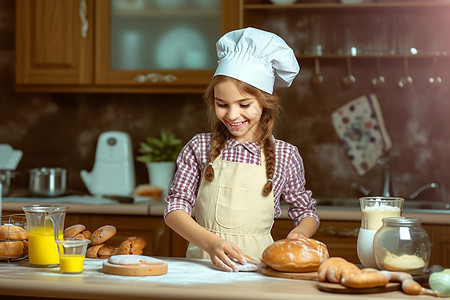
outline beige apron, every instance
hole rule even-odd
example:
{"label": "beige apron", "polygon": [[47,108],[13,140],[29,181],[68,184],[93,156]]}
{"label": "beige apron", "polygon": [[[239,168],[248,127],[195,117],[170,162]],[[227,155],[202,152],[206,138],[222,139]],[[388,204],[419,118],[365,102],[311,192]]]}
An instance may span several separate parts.
{"label": "beige apron", "polygon": [[[271,231],[274,220],[274,203],[273,192],[263,197],[262,190],[264,185],[267,181],[265,169],[265,159],[261,150],[261,165],[256,165],[225,161],[218,157],[212,165],[215,173],[215,179],[211,183],[202,178],[195,206],[195,218],[200,225],[222,238],[234,243],[246,254],[261,258],[263,250],[273,242]],[[209,254],[193,244],[189,244],[186,256],[192,258],[209,258]]]}

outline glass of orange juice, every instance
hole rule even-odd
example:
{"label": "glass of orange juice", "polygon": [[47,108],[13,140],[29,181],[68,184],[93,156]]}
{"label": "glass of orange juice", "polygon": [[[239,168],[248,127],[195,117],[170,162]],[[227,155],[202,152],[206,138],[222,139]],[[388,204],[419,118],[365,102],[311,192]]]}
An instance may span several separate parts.
{"label": "glass of orange juice", "polygon": [[78,239],[65,239],[63,240],[56,240],[56,243],[59,245],[58,250],[59,251],[60,269],[61,273],[65,273],[69,274],[80,273],[83,271],[83,267],[87,246],[90,242],[90,240]]}

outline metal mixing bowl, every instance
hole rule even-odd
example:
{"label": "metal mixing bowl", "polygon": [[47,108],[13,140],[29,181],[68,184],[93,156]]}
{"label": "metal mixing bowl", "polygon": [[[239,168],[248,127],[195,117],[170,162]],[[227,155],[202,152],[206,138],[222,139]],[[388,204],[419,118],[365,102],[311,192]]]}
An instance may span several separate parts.
{"label": "metal mixing bowl", "polygon": [[2,196],[8,196],[14,187],[15,177],[15,171],[9,170],[0,170],[0,182],[2,186],[1,192]]}
{"label": "metal mixing bowl", "polygon": [[36,196],[54,197],[59,196],[64,194],[66,190],[67,178],[67,170],[62,168],[38,168],[30,170],[29,187],[29,191],[31,195]]}

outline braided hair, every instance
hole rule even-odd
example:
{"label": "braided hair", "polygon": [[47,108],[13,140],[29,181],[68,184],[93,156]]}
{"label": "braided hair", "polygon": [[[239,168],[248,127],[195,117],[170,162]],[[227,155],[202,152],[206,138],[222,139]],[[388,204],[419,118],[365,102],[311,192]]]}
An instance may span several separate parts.
{"label": "braided hair", "polygon": [[204,102],[208,105],[208,115],[212,132],[209,157],[209,163],[205,170],[204,176],[207,181],[212,182],[215,176],[212,164],[220,154],[226,143],[232,136],[228,129],[217,117],[215,111],[215,107],[214,88],[217,84],[226,80],[230,80],[234,82],[237,88],[243,93],[253,95],[262,104],[263,108],[261,118],[258,124],[260,131],[260,135],[257,140],[260,144],[264,153],[265,159],[266,175],[267,181],[264,186],[262,193],[266,196],[273,190],[273,179],[275,171],[275,146],[272,136],[276,119],[280,110],[280,97],[267,93],[242,81],[226,76],[220,75],[214,77],[207,89],[203,97]]}

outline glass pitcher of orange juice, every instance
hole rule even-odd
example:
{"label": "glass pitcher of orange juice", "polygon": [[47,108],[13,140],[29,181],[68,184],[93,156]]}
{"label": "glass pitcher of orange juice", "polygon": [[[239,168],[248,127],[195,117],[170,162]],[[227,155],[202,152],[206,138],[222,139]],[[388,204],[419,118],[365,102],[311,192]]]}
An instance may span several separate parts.
{"label": "glass pitcher of orange juice", "polygon": [[63,239],[64,220],[66,212],[69,207],[62,205],[30,205],[22,207],[26,215],[28,230],[28,238],[29,248],[28,252],[29,262],[32,267],[57,267],[60,263],[57,243],[56,240]]}

